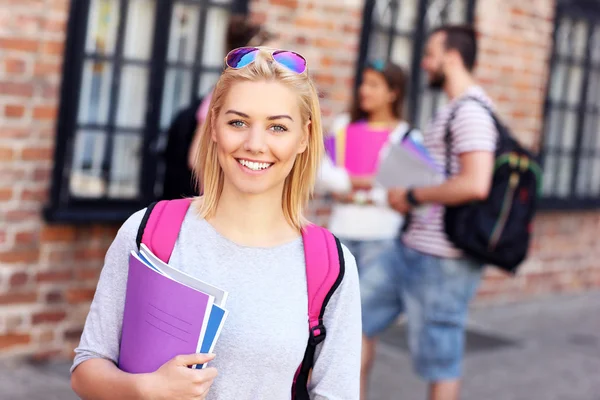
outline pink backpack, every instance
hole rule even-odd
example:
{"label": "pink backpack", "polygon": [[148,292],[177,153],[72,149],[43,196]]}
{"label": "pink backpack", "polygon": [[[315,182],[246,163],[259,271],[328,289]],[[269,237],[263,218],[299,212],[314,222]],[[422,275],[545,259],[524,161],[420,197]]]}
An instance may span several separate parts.
{"label": "pink backpack", "polygon": [[[303,361],[296,373],[292,389],[292,399],[297,400],[309,399],[307,384],[314,361],[316,346],[324,340],[326,335],[326,329],[323,323],[323,318],[328,301],[341,283],[344,275],[344,260],[341,245],[338,239],[326,229],[315,225],[309,225],[303,229],[302,234],[304,245],[308,291],[308,320],[309,338]],[[140,225],[136,240],[138,248],[143,243],[158,257],[163,261],[168,263],[178,236],[182,223],[191,203],[191,199],[180,199],[153,203],[148,207]]]}

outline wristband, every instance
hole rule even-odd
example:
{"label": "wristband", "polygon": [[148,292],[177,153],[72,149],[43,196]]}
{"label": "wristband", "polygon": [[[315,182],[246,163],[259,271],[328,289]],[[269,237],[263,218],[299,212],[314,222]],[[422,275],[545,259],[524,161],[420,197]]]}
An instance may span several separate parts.
{"label": "wristband", "polygon": [[409,204],[413,207],[415,207],[419,205],[420,203],[416,198],[414,194],[414,191],[411,187],[406,193],[406,199]]}

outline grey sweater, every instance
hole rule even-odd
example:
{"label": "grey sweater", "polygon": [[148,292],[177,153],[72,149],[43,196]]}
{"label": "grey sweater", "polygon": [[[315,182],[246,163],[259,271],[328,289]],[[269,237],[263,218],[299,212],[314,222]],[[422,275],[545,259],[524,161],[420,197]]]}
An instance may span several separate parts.
{"label": "grey sweater", "polygon": [[[307,307],[307,287],[302,238],[277,247],[263,248],[241,246],[223,237],[206,221],[198,217],[192,207],[186,216],[170,262],[175,268],[229,291],[227,307],[230,313],[215,349],[216,358],[209,365],[217,368],[219,375],[212,386],[208,400],[225,400],[290,399],[294,375],[303,358],[308,338]],[[327,334],[326,340],[318,346],[309,391],[312,399],[351,400],[359,398],[359,384],[361,341],[361,314],[357,268],[352,254],[344,246],[345,274],[342,283],[330,300],[324,318]],[[132,216],[124,223],[107,253],[104,266],[79,345],[77,349],[72,370],[84,361],[94,358],[104,358],[116,363],[118,358],[130,250],[136,250],[135,238],[143,215],[143,210]]]}

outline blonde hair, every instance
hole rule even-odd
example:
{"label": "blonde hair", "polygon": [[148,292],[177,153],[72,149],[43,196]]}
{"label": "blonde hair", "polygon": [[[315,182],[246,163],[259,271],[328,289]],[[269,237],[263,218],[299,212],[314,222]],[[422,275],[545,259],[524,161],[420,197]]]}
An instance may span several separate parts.
{"label": "blonde hair", "polygon": [[217,145],[212,139],[211,134],[226,97],[233,84],[246,81],[256,82],[265,81],[275,81],[284,84],[298,95],[302,124],[303,128],[310,120],[307,149],[297,157],[290,173],[285,180],[282,199],[282,209],[287,220],[295,229],[300,229],[308,222],[305,218],[303,212],[313,194],[316,177],[324,149],[320,109],[317,91],[307,72],[297,74],[273,62],[270,53],[261,49],[254,62],[240,69],[229,68],[224,71],[215,87],[207,116],[202,128],[199,150],[195,165],[194,171],[203,199],[198,205],[201,217],[206,218],[214,216],[224,186],[224,174],[217,157]]}

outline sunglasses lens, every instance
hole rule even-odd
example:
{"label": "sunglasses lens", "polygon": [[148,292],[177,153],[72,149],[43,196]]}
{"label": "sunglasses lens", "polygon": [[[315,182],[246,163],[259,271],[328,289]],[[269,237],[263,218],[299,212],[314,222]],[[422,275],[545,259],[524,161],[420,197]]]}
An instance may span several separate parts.
{"label": "sunglasses lens", "polygon": [[238,69],[244,67],[248,65],[254,61],[259,50],[255,48],[237,48],[239,49],[232,50],[227,56],[226,64],[231,68]]}
{"label": "sunglasses lens", "polygon": [[273,58],[280,64],[292,71],[296,73],[300,74],[304,72],[306,68],[306,61],[303,57],[296,53],[289,51],[278,51],[273,53]]}

